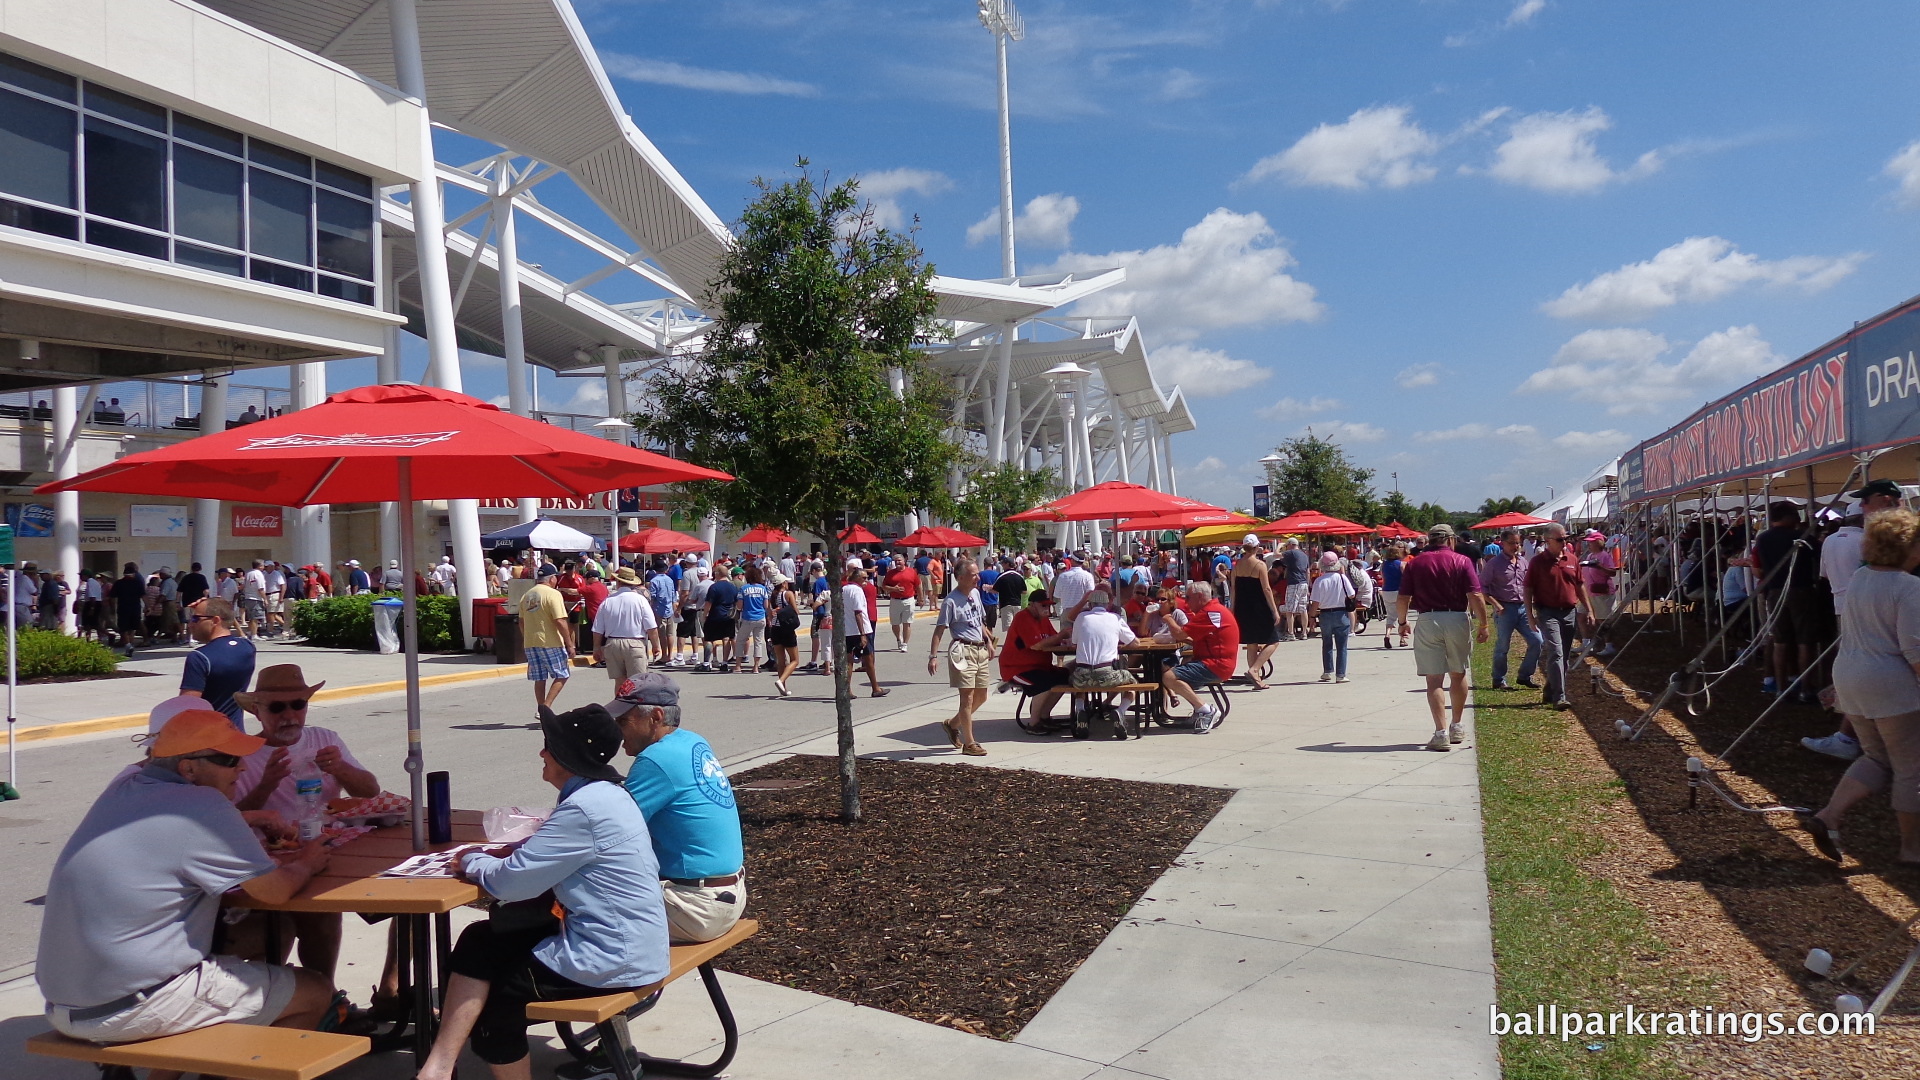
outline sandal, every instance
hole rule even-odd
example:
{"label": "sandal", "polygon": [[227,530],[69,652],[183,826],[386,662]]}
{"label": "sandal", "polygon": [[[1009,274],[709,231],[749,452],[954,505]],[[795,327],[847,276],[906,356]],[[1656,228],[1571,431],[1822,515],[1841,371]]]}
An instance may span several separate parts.
{"label": "sandal", "polygon": [[976,743],[969,743],[960,749],[964,756],[986,756],[987,752],[982,746]]}
{"label": "sandal", "polygon": [[870,697],[877,698],[887,696],[890,692],[889,688],[882,687],[871,690]]}
{"label": "sandal", "polygon": [[953,720],[942,720],[942,725],[953,748],[957,750],[964,749],[958,726]]}
{"label": "sandal", "polygon": [[1843,862],[1843,854],[1839,843],[1840,837],[1838,831],[1830,828],[1812,812],[1796,812],[1796,817],[1803,828],[1807,832],[1820,853],[1838,863]]}

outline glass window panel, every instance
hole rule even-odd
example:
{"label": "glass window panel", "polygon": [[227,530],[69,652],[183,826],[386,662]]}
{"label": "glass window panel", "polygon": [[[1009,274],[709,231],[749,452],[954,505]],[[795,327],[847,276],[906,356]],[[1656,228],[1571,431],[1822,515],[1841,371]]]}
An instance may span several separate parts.
{"label": "glass window panel", "polygon": [[373,197],[373,183],[370,177],[347,170],[323,161],[316,161],[316,177],[322,183],[337,189],[362,196],[369,199]]}
{"label": "glass window panel", "polygon": [[0,82],[6,83],[67,102],[77,101],[76,81],[74,77],[4,53],[0,53]]}
{"label": "glass window panel", "polygon": [[200,247],[180,241],[175,241],[175,262],[195,268],[240,276],[244,276],[244,260],[242,256]]}
{"label": "glass window panel", "polygon": [[167,129],[167,111],[163,108],[124,94],[89,83],[86,88],[85,106],[89,109],[165,135]]}
{"label": "glass window panel", "polygon": [[366,305],[372,305],[374,301],[374,290],[372,285],[319,275],[317,292],[323,295]]}
{"label": "glass window panel", "polygon": [[372,205],[322,189],[316,192],[318,247],[318,264],[320,268],[367,280],[373,278]]}
{"label": "glass window panel", "polygon": [[243,154],[243,138],[238,133],[176,112],[174,116],[174,134],[176,138],[237,156]]}
{"label": "glass window panel", "polygon": [[310,249],[312,188],[307,184],[252,168],[250,172],[250,253],[310,266],[313,258]]}
{"label": "glass window panel", "polygon": [[311,177],[311,158],[255,138],[249,140],[249,159],[257,163],[305,177]]}
{"label": "glass window panel", "polygon": [[182,145],[175,148],[174,167],[174,230],[177,234],[237,249],[242,248],[244,165]]}
{"label": "glass window panel", "polygon": [[166,141],[92,116],[85,119],[85,208],[88,213],[157,229],[166,228],[165,205]]}
{"label": "glass window panel", "polygon": [[159,259],[166,259],[168,242],[164,237],[89,219],[86,226],[86,243],[102,246]]}
{"label": "glass window panel", "polygon": [[0,199],[0,225],[24,229],[74,240],[78,240],[78,217],[74,215]]}
{"label": "glass window panel", "polygon": [[69,208],[74,206],[74,166],[77,114],[70,109],[0,89],[0,191]]}
{"label": "glass window panel", "polygon": [[250,275],[253,280],[304,291],[312,291],[312,274],[306,271],[280,265],[253,258],[250,262]]}

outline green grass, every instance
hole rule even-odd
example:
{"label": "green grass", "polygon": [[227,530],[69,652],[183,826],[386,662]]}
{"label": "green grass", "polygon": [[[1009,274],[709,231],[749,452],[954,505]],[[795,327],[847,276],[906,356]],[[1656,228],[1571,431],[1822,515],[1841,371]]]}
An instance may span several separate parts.
{"label": "green grass", "polygon": [[[1478,689],[1477,737],[1499,1005],[1512,1014],[1544,1005],[1604,1014],[1634,1008],[1664,1010],[1704,999],[1701,988],[1655,963],[1667,950],[1648,925],[1644,913],[1610,883],[1582,869],[1579,862],[1604,852],[1605,840],[1589,824],[1606,808],[1628,797],[1620,780],[1607,770],[1569,761],[1561,751],[1570,738],[1581,738],[1574,715],[1538,707],[1539,691]],[[1668,1040],[1651,1036],[1575,1037],[1506,1035],[1500,1041],[1507,1080],[1641,1080],[1679,1075]],[[1483,645],[1476,651],[1475,684],[1490,688],[1491,648]]]}

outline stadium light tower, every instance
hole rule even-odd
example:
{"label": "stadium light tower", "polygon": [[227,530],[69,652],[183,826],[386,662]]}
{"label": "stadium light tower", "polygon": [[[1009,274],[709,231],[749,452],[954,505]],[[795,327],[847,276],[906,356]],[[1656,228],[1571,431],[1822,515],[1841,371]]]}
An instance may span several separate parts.
{"label": "stadium light tower", "polygon": [[984,27],[995,36],[997,52],[1001,199],[1000,206],[1000,229],[1003,275],[1010,278],[1016,275],[1013,226],[1014,216],[1011,163],[1008,66],[1007,43],[1024,39],[1024,22],[1010,0],[978,0],[979,19]]}

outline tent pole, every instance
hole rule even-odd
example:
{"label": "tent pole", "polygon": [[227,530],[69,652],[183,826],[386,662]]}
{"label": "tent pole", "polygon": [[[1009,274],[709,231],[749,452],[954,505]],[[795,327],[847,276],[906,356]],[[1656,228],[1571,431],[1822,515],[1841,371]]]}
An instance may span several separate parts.
{"label": "tent pole", "polygon": [[397,461],[398,485],[397,500],[404,526],[400,532],[401,563],[408,570],[402,574],[403,620],[407,723],[407,754],[404,768],[409,775],[411,806],[410,822],[412,847],[416,853],[426,850],[425,798],[422,745],[417,599],[414,575],[415,531],[411,526],[414,510],[411,457],[401,457]]}
{"label": "tent pole", "polygon": [[17,725],[16,697],[17,693],[17,636],[19,625],[13,600],[19,571],[16,564],[9,563],[3,570],[7,577],[6,608],[8,622],[6,656],[8,756],[8,786],[14,797],[18,797],[16,729]]}

